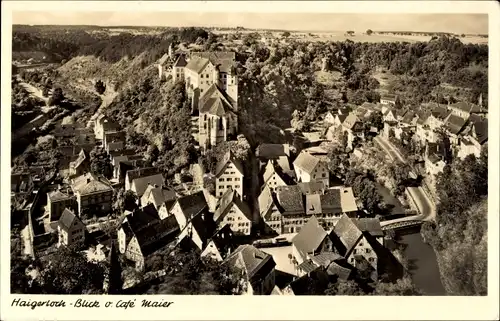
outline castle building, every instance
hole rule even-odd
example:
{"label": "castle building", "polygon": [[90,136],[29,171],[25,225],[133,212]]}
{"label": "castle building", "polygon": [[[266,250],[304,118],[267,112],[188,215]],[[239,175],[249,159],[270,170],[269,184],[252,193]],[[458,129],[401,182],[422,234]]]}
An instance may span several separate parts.
{"label": "castle building", "polygon": [[172,79],[176,81],[181,79],[185,81],[188,96],[192,103],[192,114],[199,115],[198,122],[199,131],[198,142],[204,151],[235,136],[238,130],[237,112],[238,90],[238,79],[234,65],[236,60],[235,53],[231,52],[197,52],[191,53],[190,57],[179,56],[172,69]]}

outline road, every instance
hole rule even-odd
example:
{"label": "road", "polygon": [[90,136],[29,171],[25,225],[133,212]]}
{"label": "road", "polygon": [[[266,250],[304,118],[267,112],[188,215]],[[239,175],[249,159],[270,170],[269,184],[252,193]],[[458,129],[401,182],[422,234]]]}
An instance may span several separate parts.
{"label": "road", "polygon": [[[419,211],[419,215],[411,216],[398,219],[381,222],[382,226],[398,222],[413,220],[434,221],[435,219],[436,211],[434,203],[430,199],[428,195],[425,192],[422,187],[410,187],[409,191]],[[374,139],[390,157],[393,160],[398,160],[403,163],[406,163],[406,159],[401,154],[392,144],[379,135]]]}

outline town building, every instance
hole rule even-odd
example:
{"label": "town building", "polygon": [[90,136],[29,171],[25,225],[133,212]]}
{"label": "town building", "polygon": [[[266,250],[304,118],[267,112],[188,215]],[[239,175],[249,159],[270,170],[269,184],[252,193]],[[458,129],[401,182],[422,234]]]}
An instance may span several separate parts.
{"label": "town building", "polygon": [[223,159],[218,163],[215,172],[215,179],[216,177],[215,188],[216,186],[215,195],[216,197],[220,197],[229,189],[236,191],[238,195],[243,196],[243,188],[244,170],[242,165],[240,161],[236,159],[231,151],[228,151],[225,155]]}
{"label": "town building", "polygon": [[285,186],[293,184],[294,180],[295,173],[290,170],[285,171],[279,166],[277,161],[270,160],[266,166],[263,174],[263,178],[264,186],[268,186],[273,193],[277,186]]}
{"label": "town building", "polygon": [[125,145],[126,134],[125,131],[106,131],[104,134],[103,140],[103,144],[104,150],[108,153],[112,151],[118,151],[124,149]]}
{"label": "town building", "polygon": [[460,144],[459,135],[462,133],[466,126],[467,120],[459,116],[454,115],[456,114],[451,114],[448,118],[444,126],[445,129],[448,137],[452,146],[457,146]]}
{"label": "town building", "polygon": [[272,233],[281,234],[283,230],[282,229],[282,213],[277,205],[279,204],[276,198],[274,192],[273,194],[268,186],[264,186],[264,187],[258,198],[259,210],[260,216],[264,225],[264,231],[267,233]]}
{"label": "town building", "polygon": [[213,217],[216,225],[221,228],[227,224],[235,234],[250,235],[252,228],[252,222],[253,220],[251,211],[247,204],[241,200],[241,196],[237,194],[237,192],[231,189],[228,189],[219,200],[216,210]]}
{"label": "town building", "polygon": [[81,149],[77,159],[75,161],[71,162],[70,161],[69,170],[69,174],[71,177],[78,176],[82,175],[89,171],[90,167],[90,161],[88,153],[83,149]]}
{"label": "town building", "polygon": [[[265,143],[259,145],[256,150],[255,154],[258,159],[260,163],[260,167],[264,166],[271,160],[276,160],[276,161],[284,159],[288,159],[290,156],[290,144],[269,144]],[[284,169],[290,168],[289,167]]]}
{"label": "town building", "polygon": [[161,188],[164,184],[164,179],[158,168],[152,167],[145,167],[147,168],[142,168],[130,170],[126,172],[125,183],[125,191],[131,190],[140,198],[141,198],[149,185],[156,185]]}
{"label": "town building", "polygon": [[86,227],[83,223],[78,216],[76,216],[70,209],[65,209],[62,213],[58,221],[57,229],[59,237],[58,240],[58,246],[64,245],[67,246],[78,246],[83,244],[85,240],[85,235]]}
{"label": "town building", "polygon": [[380,99],[380,103],[386,105],[395,105],[397,100],[397,96],[393,94],[383,94]]}
{"label": "town building", "polygon": [[72,188],[78,204],[78,212],[80,217],[85,209],[93,212],[92,214],[103,215],[111,211],[113,194],[113,189],[110,184],[105,178],[97,176],[91,173],[87,173],[74,179],[73,181]]}
{"label": "town building", "polygon": [[185,76],[184,70],[187,64],[186,58],[185,56],[181,54],[177,59],[173,65],[172,68],[172,78],[174,82],[181,81],[185,80],[184,74]]}
{"label": "town building", "polygon": [[107,132],[117,131],[119,129],[119,125],[116,123],[106,118],[104,114],[100,114],[97,118],[95,122],[94,130],[95,132],[95,138],[100,140],[104,139],[104,134]]}
{"label": "town building", "polygon": [[456,102],[458,103],[449,104],[448,107],[452,114],[453,115],[467,120],[470,116],[472,114],[483,114],[487,113],[487,110],[478,105],[465,102]]}
{"label": "town building", "polygon": [[[381,244],[367,231],[372,227],[364,226],[367,230],[365,233],[358,227],[359,221],[357,225],[354,221],[346,215],[342,215],[342,216],[335,226],[330,236],[333,242],[334,251],[344,257],[347,261],[350,264],[357,268],[365,261],[370,265],[372,269],[371,278],[375,280],[378,278],[377,270],[379,270],[378,263],[378,257],[374,247],[376,248]],[[375,241],[378,245],[374,245]],[[365,224],[369,225],[370,223]]]}
{"label": "town building", "polygon": [[160,187],[159,185],[149,184],[146,189],[140,200],[140,203],[142,207],[152,204],[158,211],[162,205],[171,200],[175,200],[177,196],[176,192],[170,188]]}
{"label": "town building", "polygon": [[58,221],[65,209],[67,208],[71,210],[75,210],[77,206],[76,205],[76,200],[73,195],[69,195],[58,190],[47,193],[47,209],[49,217],[50,222]]}
{"label": "town building", "polygon": [[299,233],[292,239],[292,255],[295,259],[298,265],[312,258],[312,257],[325,251],[333,252],[333,244],[327,232],[323,228],[316,217],[313,215],[308,220],[306,224],[301,228]]}
{"label": "town building", "polygon": [[209,257],[217,261],[222,262],[235,248],[233,238],[234,234],[228,223],[221,228],[215,232],[213,236],[208,240],[208,244],[202,252],[200,257]]}
{"label": "town building", "polygon": [[437,177],[437,175],[443,171],[446,164],[444,156],[444,152],[437,143],[428,143],[426,148],[424,161],[425,161],[426,180],[433,190],[434,189]]}
{"label": "town building", "polygon": [[275,286],[275,268],[276,264],[272,256],[258,249],[251,245],[240,245],[237,249],[224,260],[224,264],[227,264],[241,271],[244,293],[248,295],[270,295]]}
{"label": "town building", "polygon": [[352,149],[355,139],[359,139],[364,140],[364,127],[362,122],[356,114],[353,112],[347,116],[342,124],[342,132],[347,134],[347,148]]}
{"label": "town building", "polygon": [[326,164],[321,160],[317,157],[311,155],[305,152],[301,152],[294,162],[294,167],[298,183],[299,182],[308,182],[319,181],[323,182],[325,187],[329,187],[330,182],[329,171]]}
{"label": "town building", "polygon": [[135,211],[125,217],[118,232],[118,240],[120,252],[124,254],[127,259],[135,262],[136,269],[140,270],[144,270],[145,264],[145,260],[152,254],[163,248],[175,245],[179,234],[179,226],[174,216],[168,217],[165,219],[160,219],[154,207],[151,205]]}
{"label": "town building", "polygon": [[212,216],[209,212],[207,203],[203,191],[200,191],[177,199],[172,207],[170,211],[171,215],[175,216],[180,230],[179,241],[184,240],[184,239],[194,245],[197,249],[201,251],[206,248],[209,239],[213,234],[216,229],[216,226]]}
{"label": "town building", "polygon": [[[201,95],[197,103],[199,112],[198,141],[203,150],[209,149],[223,142],[236,137],[238,130],[237,110],[233,101],[216,85],[212,83]],[[193,99],[197,99],[195,94]]]}

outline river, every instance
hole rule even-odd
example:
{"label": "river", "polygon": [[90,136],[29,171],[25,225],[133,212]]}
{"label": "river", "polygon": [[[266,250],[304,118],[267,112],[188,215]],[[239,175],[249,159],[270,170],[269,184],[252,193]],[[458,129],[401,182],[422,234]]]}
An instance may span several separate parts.
{"label": "river", "polygon": [[445,291],[440,278],[440,274],[435,253],[431,246],[423,242],[423,240],[419,232],[413,233],[401,236],[401,243],[406,244],[407,246],[404,252],[409,262],[409,271],[412,276],[412,279],[415,285],[424,292],[424,295],[446,295]]}

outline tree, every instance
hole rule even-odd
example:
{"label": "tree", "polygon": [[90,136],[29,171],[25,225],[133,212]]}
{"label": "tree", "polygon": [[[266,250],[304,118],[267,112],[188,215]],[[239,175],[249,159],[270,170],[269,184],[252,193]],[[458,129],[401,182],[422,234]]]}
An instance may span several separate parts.
{"label": "tree", "polygon": [[282,37],[285,38],[286,38],[290,37],[291,33],[288,31],[286,31],[282,33]]}
{"label": "tree", "polygon": [[364,295],[366,294],[360,287],[356,281],[352,280],[344,280],[340,279],[334,283],[330,283],[325,291],[325,295],[334,295],[351,296]]}
{"label": "tree", "polygon": [[64,97],[62,89],[59,87],[58,87],[54,89],[53,88],[51,100],[50,98],[49,101],[49,106],[56,105],[60,105],[65,98]]}
{"label": "tree", "polygon": [[90,168],[93,173],[98,175],[102,175],[107,178],[111,178],[113,173],[112,168],[111,162],[108,155],[103,149],[99,148],[94,148],[90,153]]}
{"label": "tree", "polygon": [[372,35],[373,31],[370,29],[369,28],[366,32],[367,35]]}
{"label": "tree", "polygon": [[106,87],[103,81],[99,80],[95,83],[95,89],[98,94],[101,95],[105,92],[106,88]]}
{"label": "tree", "polygon": [[44,88],[43,86],[42,95],[44,97],[48,97],[49,93],[49,89],[46,85]]}
{"label": "tree", "polygon": [[39,277],[35,280],[39,286],[41,294],[102,294],[105,271],[104,266],[100,263],[88,261],[86,255],[79,252],[72,248],[61,246],[55,253],[51,254],[49,260],[50,264],[42,266]]}
{"label": "tree", "polygon": [[411,296],[422,295],[421,291],[417,288],[411,279],[410,275],[406,275],[404,278],[398,279],[395,283],[391,283],[377,282],[372,294],[375,295],[398,296]]}

